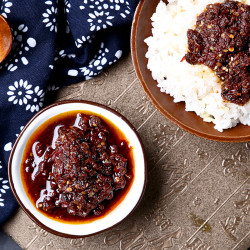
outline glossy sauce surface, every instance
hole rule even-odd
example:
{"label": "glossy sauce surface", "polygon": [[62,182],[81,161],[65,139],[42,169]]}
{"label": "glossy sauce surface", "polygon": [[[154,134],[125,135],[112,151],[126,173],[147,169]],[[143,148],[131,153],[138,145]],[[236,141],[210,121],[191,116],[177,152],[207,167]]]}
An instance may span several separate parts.
{"label": "glossy sauce surface", "polygon": [[26,191],[30,199],[37,209],[47,216],[60,221],[68,223],[87,223],[105,215],[111,211],[123,200],[130,188],[133,181],[134,162],[133,157],[133,150],[129,145],[124,134],[113,124],[108,120],[103,117],[88,112],[78,111],[72,111],[53,117],[40,126],[31,136],[26,146],[23,157],[21,171],[22,180]]}
{"label": "glossy sauce surface", "polygon": [[236,1],[226,1],[222,3],[211,4],[206,7],[205,11],[198,16],[195,29],[191,29],[187,31],[188,43],[188,52],[185,56],[186,61],[191,64],[203,64],[214,70],[217,75],[222,81],[222,92],[221,94],[224,100],[241,105],[246,104],[250,99],[250,6]]}

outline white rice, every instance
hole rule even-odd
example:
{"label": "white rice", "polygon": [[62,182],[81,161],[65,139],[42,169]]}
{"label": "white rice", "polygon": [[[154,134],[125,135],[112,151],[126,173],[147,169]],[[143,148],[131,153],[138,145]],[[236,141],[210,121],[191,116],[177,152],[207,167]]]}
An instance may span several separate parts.
{"label": "white rice", "polygon": [[[250,126],[250,101],[243,106],[223,101],[221,94],[221,82],[214,72],[207,67],[202,65],[189,65],[186,61],[180,62],[187,51],[187,30],[195,26],[197,15],[204,11],[207,4],[212,3],[223,2],[223,0],[168,0],[169,4],[167,6],[164,2],[160,1],[155,12],[152,17],[152,36],[144,40],[148,46],[148,52],[145,54],[148,59],[148,67],[152,74],[153,78],[157,81],[161,91],[173,96],[175,102],[185,101],[186,105],[186,111],[193,111],[207,122],[213,122],[217,130],[221,132],[225,129],[233,127],[240,123]],[[241,0],[242,3],[250,4],[250,0]]]}

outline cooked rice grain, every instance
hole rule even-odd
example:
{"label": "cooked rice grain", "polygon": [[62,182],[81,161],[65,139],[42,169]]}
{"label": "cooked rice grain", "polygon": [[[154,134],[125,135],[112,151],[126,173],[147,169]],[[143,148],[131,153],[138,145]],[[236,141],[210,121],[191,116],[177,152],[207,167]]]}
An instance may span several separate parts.
{"label": "cooked rice grain", "polygon": [[[211,69],[203,65],[190,65],[184,60],[182,63],[181,60],[187,51],[187,30],[194,27],[196,21],[196,17],[203,11],[207,4],[212,3],[223,2],[223,0],[168,0],[169,4],[167,6],[164,2],[160,1],[152,18],[152,36],[144,40],[148,44],[148,49],[146,56],[148,59],[148,67],[152,74],[153,79],[157,81],[161,91],[173,96],[175,102],[185,101],[186,105],[186,111],[193,111],[207,122],[213,122],[217,130],[221,132],[225,129],[233,127],[240,123],[250,126],[250,102],[242,106],[224,101],[221,96],[221,81]],[[241,0],[242,3],[250,4],[250,0]]]}

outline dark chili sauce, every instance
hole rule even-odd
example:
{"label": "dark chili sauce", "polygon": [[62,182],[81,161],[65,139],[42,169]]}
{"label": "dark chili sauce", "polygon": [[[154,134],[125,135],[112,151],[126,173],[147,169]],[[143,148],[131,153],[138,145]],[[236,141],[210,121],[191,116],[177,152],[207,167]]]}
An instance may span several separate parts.
{"label": "dark chili sauce", "polygon": [[71,111],[55,116],[44,123],[33,133],[28,141],[24,151],[21,170],[21,177],[25,190],[35,207],[45,215],[55,220],[67,223],[87,223],[101,217],[103,217],[110,212],[124,199],[132,184],[134,169],[133,150],[129,145],[123,132],[107,119],[99,115],[85,111]]}
{"label": "dark chili sauce", "polygon": [[205,11],[200,14],[197,18],[195,29],[189,29],[187,33],[188,41],[188,52],[185,56],[186,61],[191,64],[203,64],[211,68],[222,81],[221,92],[222,98],[227,101],[241,105],[246,104],[250,99],[250,6],[237,1],[231,1],[227,0],[223,3],[210,4],[206,6]]}

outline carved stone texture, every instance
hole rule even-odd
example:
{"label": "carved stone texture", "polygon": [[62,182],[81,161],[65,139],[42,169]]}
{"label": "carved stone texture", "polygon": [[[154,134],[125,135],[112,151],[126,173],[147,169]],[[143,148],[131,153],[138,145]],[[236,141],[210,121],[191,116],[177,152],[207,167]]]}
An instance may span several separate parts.
{"label": "carved stone texture", "polygon": [[132,215],[116,227],[98,235],[80,239],[70,239],[58,237],[48,233],[38,227],[20,210],[3,228],[23,249],[36,250],[111,249],[131,250],[136,249],[186,249],[190,250],[235,249],[247,249],[250,240],[248,232],[249,228],[249,189],[250,143],[229,144],[210,141],[194,136],[178,128],[160,114],[147,98],[134,72],[131,57],[128,56],[97,77],[84,82],[61,89],[57,96],[58,100],[73,99],[79,99],[93,101],[103,104],[115,109],[127,117],[139,132],[145,147],[148,163],[148,180],[145,194],[140,204]]}

